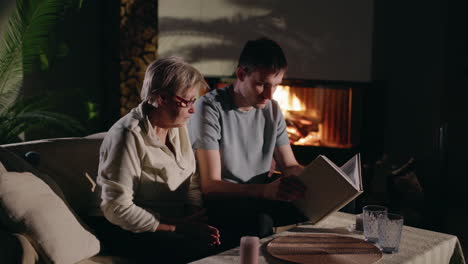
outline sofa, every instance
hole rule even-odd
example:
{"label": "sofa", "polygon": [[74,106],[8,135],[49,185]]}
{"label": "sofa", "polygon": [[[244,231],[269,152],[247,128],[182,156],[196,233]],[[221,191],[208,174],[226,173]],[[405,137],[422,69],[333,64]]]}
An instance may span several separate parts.
{"label": "sofa", "polygon": [[[4,145],[0,145],[0,264],[18,263],[23,264],[46,263],[66,264],[70,263],[89,264],[129,264],[135,262],[121,257],[108,255],[101,250],[100,244],[91,229],[82,221],[89,213],[99,208],[99,194],[95,192],[97,171],[99,162],[99,149],[106,132],[82,137],[45,139]],[[282,232],[296,225],[275,228],[274,232]]]}
{"label": "sofa", "polygon": [[0,145],[0,263],[58,263],[62,264],[73,263],[87,264],[106,263],[132,263],[127,259],[106,255],[101,251],[100,244],[93,232],[81,219],[99,205],[98,194],[94,192],[96,184],[95,182],[99,160],[99,148],[106,133],[100,133],[84,137],[47,139],[4,145]]}

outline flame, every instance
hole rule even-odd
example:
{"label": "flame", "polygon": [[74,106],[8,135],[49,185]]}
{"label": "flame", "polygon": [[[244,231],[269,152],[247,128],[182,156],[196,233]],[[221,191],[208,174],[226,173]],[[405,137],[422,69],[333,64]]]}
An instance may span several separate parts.
{"label": "flame", "polygon": [[[327,146],[337,148],[348,148],[352,146],[350,142],[351,128],[349,120],[351,109],[351,92],[343,90],[326,89],[321,87],[292,87],[284,85],[278,85],[272,97],[279,105],[286,121],[286,129],[290,143],[295,145],[318,146]],[[346,100],[348,102],[344,107],[340,105],[338,108],[328,109],[329,113],[326,117],[323,113],[326,104],[340,104]],[[303,90],[303,89],[315,88],[313,90]]]}
{"label": "flame", "polygon": [[286,86],[278,85],[276,90],[274,94],[273,95],[273,99],[277,101],[279,104],[284,115],[286,111],[304,111],[305,109],[305,105],[301,101],[295,94],[291,94],[290,91],[290,86]]}

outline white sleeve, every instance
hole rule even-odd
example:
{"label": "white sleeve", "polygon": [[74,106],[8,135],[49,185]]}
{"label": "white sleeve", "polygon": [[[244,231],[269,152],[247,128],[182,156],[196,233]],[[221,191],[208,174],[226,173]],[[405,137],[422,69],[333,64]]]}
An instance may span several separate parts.
{"label": "white sleeve", "polygon": [[197,171],[190,177],[190,181],[189,190],[187,194],[187,200],[189,205],[193,205],[198,207],[202,207],[203,205],[202,195],[198,171]]}
{"label": "white sleeve", "polygon": [[137,187],[141,173],[141,160],[137,148],[135,136],[131,131],[125,129],[123,130],[117,130],[122,133],[114,133],[105,138],[101,147],[99,170],[97,181],[101,188],[101,209],[105,217],[112,223],[119,226],[124,229],[137,233],[144,232],[154,232],[159,224],[159,215],[155,215],[133,203],[133,197],[134,191]]}

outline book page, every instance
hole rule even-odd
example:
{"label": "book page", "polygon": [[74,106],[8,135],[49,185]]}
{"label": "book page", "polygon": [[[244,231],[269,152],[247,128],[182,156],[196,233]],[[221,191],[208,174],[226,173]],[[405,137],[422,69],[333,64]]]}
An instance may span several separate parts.
{"label": "book page", "polygon": [[304,199],[300,199],[293,202],[309,219],[312,223],[316,223],[330,214],[340,209],[356,197],[362,193],[361,188],[353,186],[353,180],[348,177],[344,171],[339,167],[323,155],[320,155],[310,163],[298,177],[304,184],[307,188]]}
{"label": "book page", "polygon": [[338,173],[348,182],[357,190],[359,190],[359,185],[357,185],[354,181],[354,177],[352,176],[342,169],[343,167],[352,161],[353,161],[354,157],[348,161],[347,160],[346,164],[341,167],[338,167],[335,163],[330,160],[325,156],[321,155],[318,156],[323,159],[325,161]]}
{"label": "book page", "polygon": [[361,182],[360,173],[360,154],[358,153],[349,160],[342,166],[341,165],[341,169],[351,181],[356,188],[356,189],[360,189]]}

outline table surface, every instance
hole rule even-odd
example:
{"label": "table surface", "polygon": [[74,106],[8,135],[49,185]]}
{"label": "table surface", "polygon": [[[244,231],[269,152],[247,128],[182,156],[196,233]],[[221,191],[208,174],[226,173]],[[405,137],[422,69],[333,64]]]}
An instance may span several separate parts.
{"label": "table surface", "polygon": [[[442,264],[446,263],[455,264],[465,264],[465,260],[463,254],[458,238],[452,235],[405,226],[404,225],[399,252],[394,254],[384,254],[382,259],[377,262],[379,264],[387,263],[398,264],[402,263],[423,264]],[[354,231],[355,215],[340,212],[336,212],[317,224],[313,225],[305,223],[291,229],[260,240],[261,244],[259,260],[259,264],[268,263],[277,263],[290,264],[290,262],[280,260],[270,255],[266,250],[266,245],[273,239],[279,236],[284,236],[293,234],[316,233],[323,233],[338,234],[363,239],[362,232],[358,232]],[[239,248],[235,248],[191,263],[198,264],[239,263]]]}

